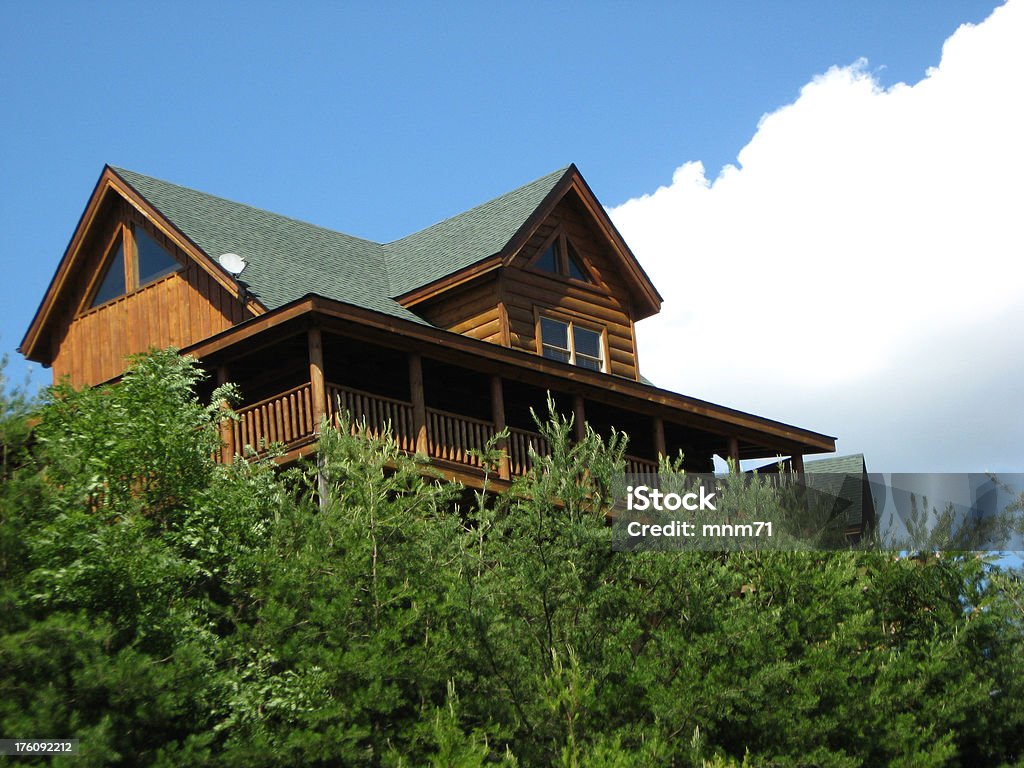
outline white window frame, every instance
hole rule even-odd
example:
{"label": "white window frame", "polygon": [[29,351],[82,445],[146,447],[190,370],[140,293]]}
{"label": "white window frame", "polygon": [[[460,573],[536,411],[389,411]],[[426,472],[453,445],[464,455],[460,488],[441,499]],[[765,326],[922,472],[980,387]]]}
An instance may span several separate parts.
{"label": "white window frame", "polygon": [[[585,369],[606,372],[607,365],[606,342],[606,329],[591,323],[581,322],[574,318],[541,310],[537,315],[536,327],[538,350],[538,354],[547,359],[557,359],[548,357],[544,354],[546,349],[558,350],[564,353],[568,353],[568,361],[559,360]],[[598,342],[598,357],[576,352],[575,331],[577,329],[595,334]],[[543,320],[556,322],[566,327],[566,341],[568,348],[544,340],[542,329]],[[585,360],[595,361],[599,364],[597,368],[583,365],[578,362],[581,358]]]}

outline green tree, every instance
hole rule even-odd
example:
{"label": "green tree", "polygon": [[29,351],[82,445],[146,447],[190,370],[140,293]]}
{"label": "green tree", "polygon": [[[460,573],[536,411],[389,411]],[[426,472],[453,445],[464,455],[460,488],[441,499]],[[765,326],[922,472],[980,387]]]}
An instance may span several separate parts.
{"label": "green tree", "polygon": [[3,484],[0,493],[0,736],[80,738],[80,765],[630,766],[996,766],[1024,764],[1024,594],[1020,576],[977,557],[873,552],[613,552],[608,521],[626,442],[621,435],[571,440],[572,423],[551,410],[541,425],[552,449],[505,493],[468,493],[433,476],[430,466],[351,425],[323,426],[318,460],[283,470],[270,458],[215,462],[225,389],[204,405],[193,394],[202,372],[171,351],[138,358],[119,385],[79,391],[58,385],[38,405],[5,390],[0,410]]}

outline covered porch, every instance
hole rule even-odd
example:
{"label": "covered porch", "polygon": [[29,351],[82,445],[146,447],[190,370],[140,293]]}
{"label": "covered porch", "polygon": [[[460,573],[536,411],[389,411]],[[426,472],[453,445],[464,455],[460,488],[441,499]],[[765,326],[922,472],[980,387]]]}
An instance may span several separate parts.
{"label": "covered porch", "polygon": [[587,424],[607,439],[613,428],[628,435],[627,472],[655,472],[660,456],[684,455],[684,466],[690,472],[712,472],[714,455],[732,459],[790,457],[796,470],[801,471],[803,454],[834,451],[834,439],[631,381],[583,369],[373,313],[360,317],[346,305],[315,307],[316,296],[310,306],[287,313],[273,323],[264,317],[234,328],[192,350],[219,382],[234,381],[243,391],[237,421],[224,421],[221,459],[228,462],[235,454],[264,453],[275,443],[282,448],[281,462],[315,452],[318,426],[323,418],[337,424],[344,413],[374,436],[389,433],[402,451],[427,456],[445,475],[477,486],[485,474],[479,454],[496,434],[508,429],[494,479],[505,482],[530,470],[530,452],[545,456],[551,449],[538,431],[532,413],[546,417],[549,394],[560,413],[573,416],[577,440]]}

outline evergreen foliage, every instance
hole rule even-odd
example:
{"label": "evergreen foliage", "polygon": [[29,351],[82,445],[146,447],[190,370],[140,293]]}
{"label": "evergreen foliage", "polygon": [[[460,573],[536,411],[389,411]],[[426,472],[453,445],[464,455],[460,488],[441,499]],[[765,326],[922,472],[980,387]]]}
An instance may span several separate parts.
{"label": "evergreen foliage", "polygon": [[[975,557],[799,552],[612,552],[605,516],[626,445],[621,435],[570,442],[571,424],[551,409],[543,429],[554,449],[507,493],[466,495],[432,477],[428,465],[352,428],[324,429],[318,461],[281,471],[270,459],[215,463],[221,410],[200,404],[192,393],[202,374],[189,360],[165,351],[139,358],[118,386],[77,391],[58,385],[38,404],[6,391],[0,409],[3,486],[0,490],[0,737],[80,739],[76,765],[614,766],[992,766],[1024,764],[1024,596],[1020,576]],[[230,389],[216,392],[212,403],[233,397]]]}

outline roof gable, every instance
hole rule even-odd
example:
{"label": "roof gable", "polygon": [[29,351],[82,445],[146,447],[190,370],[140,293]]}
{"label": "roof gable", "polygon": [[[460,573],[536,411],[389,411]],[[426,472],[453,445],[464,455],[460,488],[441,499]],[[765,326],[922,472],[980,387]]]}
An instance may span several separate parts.
{"label": "roof gable", "polygon": [[[62,257],[19,348],[26,357],[50,365],[52,350],[46,340],[52,332],[52,322],[66,322],[90,308],[88,300],[110,266],[110,254],[116,243],[114,239],[121,226],[130,227],[137,236],[143,222],[166,240],[166,245],[156,244],[171,258],[183,264],[193,264],[236,299],[242,297],[239,287],[230,276],[155,210],[109,167],[105,166],[93,190]],[[146,279],[143,284],[123,285],[129,296],[153,281]],[[264,309],[250,300],[248,310],[258,313]],[[171,250],[177,251],[178,256],[171,256]],[[151,233],[145,233],[147,239],[152,239]],[[133,270],[139,266],[133,262]]]}

